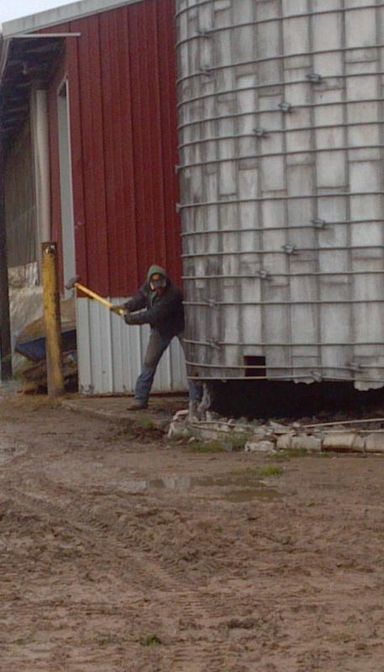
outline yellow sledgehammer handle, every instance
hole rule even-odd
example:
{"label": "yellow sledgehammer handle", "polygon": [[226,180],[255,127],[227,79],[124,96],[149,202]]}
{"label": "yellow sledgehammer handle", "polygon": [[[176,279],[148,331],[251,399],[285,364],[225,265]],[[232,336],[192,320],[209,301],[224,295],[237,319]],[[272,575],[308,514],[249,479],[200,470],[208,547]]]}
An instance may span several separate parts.
{"label": "yellow sledgehammer handle", "polygon": [[[75,288],[91,298],[99,302],[104,305],[110,309],[114,306],[112,303],[92,290],[78,282],[74,283]],[[119,315],[123,315],[125,310],[121,309],[118,312]]]}
{"label": "yellow sledgehammer handle", "polygon": [[113,305],[111,302],[97,294],[97,293],[78,282],[76,282],[74,286],[77,287],[75,288],[85,294],[91,298],[96,300],[110,309]]}

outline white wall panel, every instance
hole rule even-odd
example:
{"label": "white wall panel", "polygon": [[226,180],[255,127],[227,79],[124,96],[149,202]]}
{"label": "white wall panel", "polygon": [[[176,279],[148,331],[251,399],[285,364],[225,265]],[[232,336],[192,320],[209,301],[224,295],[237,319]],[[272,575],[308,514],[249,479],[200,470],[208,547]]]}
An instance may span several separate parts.
{"label": "white wall panel", "polygon": [[[105,307],[94,301],[83,298],[77,300],[77,335],[79,378],[79,390],[85,394],[100,394],[129,393],[133,392],[137,376],[139,375],[149,337],[150,330],[148,326],[127,326],[122,318],[108,311]],[[178,340],[174,339],[162,358],[157,371],[152,392],[168,392],[185,391],[187,386],[185,369],[184,356]],[[114,299],[114,303],[122,303],[125,299]]]}

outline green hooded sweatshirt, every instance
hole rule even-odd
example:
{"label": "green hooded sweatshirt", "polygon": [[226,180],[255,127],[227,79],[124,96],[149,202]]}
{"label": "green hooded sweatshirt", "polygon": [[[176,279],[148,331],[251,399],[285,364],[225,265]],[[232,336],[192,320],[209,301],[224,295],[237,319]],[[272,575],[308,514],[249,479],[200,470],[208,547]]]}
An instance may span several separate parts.
{"label": "green hooded sweatshirt", "polygon": [[[151,328],[157,330],[160,334],[166,338],[170,338],[184,331],[184,315],[183,296],[181,290],[171,282],[165,270],[161,267],[157,265],[152,265],[148,270],[146,283],[140,288],[136,295],[131,298],[126,304],[124,304],[129,313],[126,321],[130,324],[150,324]],[[160,296],[150,288],[150,280],[153,274],[162,275],[166,280],[166,285],[165,292]]]}

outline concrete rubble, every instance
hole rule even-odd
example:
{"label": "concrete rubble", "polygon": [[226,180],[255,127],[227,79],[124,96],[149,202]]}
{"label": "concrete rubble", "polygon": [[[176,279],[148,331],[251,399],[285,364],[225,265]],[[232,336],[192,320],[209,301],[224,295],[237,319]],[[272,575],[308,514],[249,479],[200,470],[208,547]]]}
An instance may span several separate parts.
{"label": "concrete rubble", "polygon": [[168,438],[188,437],[205,441],[221,441],[225,449],[270,454],[281,452],[306,453],[348,452],[353,453],[384,453],[384,418],[378,418],[377,423],[382,429],[365,429],[366,423],[372,423],[373,419],[350,421],[345,422],[348,428],[341,422],[318,424],[308,426],[295,422],[284,424],[271,421],[262,424],[255,420],[250,422],[245,419],[222,418],[218,414],[208,411],[194,416],[186,411],[179,411],[174,415],[168,431]]}

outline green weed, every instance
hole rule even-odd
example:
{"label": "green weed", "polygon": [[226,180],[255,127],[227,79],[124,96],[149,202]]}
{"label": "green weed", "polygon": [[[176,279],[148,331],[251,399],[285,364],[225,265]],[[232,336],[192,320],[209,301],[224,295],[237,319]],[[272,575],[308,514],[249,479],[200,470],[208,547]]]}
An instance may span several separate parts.
{"label": "green weed", "polygon": [[261,478],[265,478],[281,476],[283,474],[283,470],[282,467],[275,465],[269,465],[260,470],[259,474]]}
{"label": "green weed", "polygon": [[198,440],[190,444],[192,451],[196,452],[207,453],[224,452],[222,451],[233,452],[243,450],[245,445],[249,438],[249,434],[244,433],[225,434],[221,439],[216,439],[208,441]]}
{"label": "green weed", "polygon": [[155,634],[151,634],[153,635],[149,635],[141,641],[141,645],[148,647],[161,645],[162,643],[161,639]]}
{"label": "green weed", "polygon": [[189,445],[193,452],[202,453],[219,453],[225,451],[225,447],[223,443],[217,440],[207,441],[197,440]]}
{"label": "green weed", "polygon": [[136,417],[137,421],[137,425],[142,429],[148,431],[154,429],[155,427],[154,423],[150,416],[143,414],[144,415],[138,414]]}

